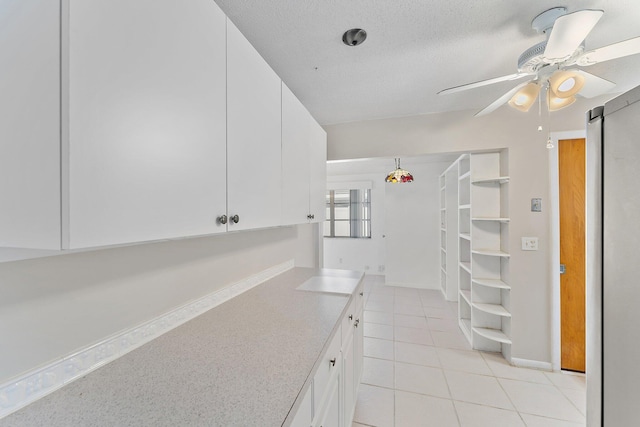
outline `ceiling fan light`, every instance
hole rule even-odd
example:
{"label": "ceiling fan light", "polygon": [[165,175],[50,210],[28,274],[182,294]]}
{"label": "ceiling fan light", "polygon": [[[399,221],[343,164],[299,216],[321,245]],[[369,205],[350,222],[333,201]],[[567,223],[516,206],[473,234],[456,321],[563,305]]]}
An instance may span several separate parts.
{"label": "ceiling fan light", "polygon": [[574,96],[563,98],[555,96],[551,96],[549,100],[549,111],[556,111],[566,107],[572,104],[576,101],[576,97]]}
{"label": "ceiling fan light", "polygon": [[549,83],[552,90],[555,95],[560,98],[568,98],[573,96],[579,92],[584,85],[584,77],[580,74],[571,70],[557,70],[549,79]]}
{"label": "ceiling fan light", "polygon": [[540,86],[536,83],[532,82],[524,86],[517,92],[514,95],[508,102],[509,105],[514,108],[523,112],[527,112],[533,104],[538,96],[540,90]]}

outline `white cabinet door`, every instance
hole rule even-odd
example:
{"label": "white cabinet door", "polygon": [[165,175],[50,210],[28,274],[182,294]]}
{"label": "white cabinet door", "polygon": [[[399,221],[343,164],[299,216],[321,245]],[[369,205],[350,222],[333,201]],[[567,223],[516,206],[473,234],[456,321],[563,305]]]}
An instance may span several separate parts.
{"label": "white cabinet door", "polygon": [[309,387],[304,396],[301,403],[296,412],[290,425],[290,427],[308,427],[311,425],[312,419],[313,404],[312,399],[312,387]]}
{"label": "white cabinet door", "polygon": [[213,1],[205,0],[179,2],[168,0],[71,0],[69,6],[68,151],[62,160],[68,159],[68,175],[62,174],[68,181],[68,194],[63,195],[63,213],[68,202],[68,248],[78,248],[208,234],[226,230],[216,223],[216,217],[225,212],[226,117],[225,16]]}
{"label": "white cabinet door", "polygon": [[[354,341],[354,334],[351,333],[346,344],[343,348],[342,352],[343,360],[344,407],[344,426],[351,426],[353,420],[355,405],[355,393],[356,389],[355,378],[355,364]],[[352,330],[354,328],[350,325]]]}
{"label": "white cabinet door", "polygon": [[355,323],[356,327],[355,328],[353,341],[354,353],[354,384],[356,395],[362,377],[364,350],[364,333],[363,313],[362,309],[356,317]]}
{"label": "white cabinet door", "polygon": [[326,203],[326,175],[327,143],[327,137],[326,133],[322,127],[314,121],[312,121],[311,130],[310,165],[310,191],[309,212],[313,217],[311,222],[323,222],[325,219]]}
{"label": "white cabinet door", "polygon": [[318,418],[319,422],[315,426],[324,427],[339,427],[343,426],[341,414],[342,396],[342,376],[340,372],[335,375],[333,375],[328,385],[328,390],[326,405],[320,413]]}
{"label": "white cabinet door", "polygon": [[311,126],[313,119],[304,106],[295,96],[283,82],[282,87],[282,174],[283,178],[282,187],[282,225],[298,224],[308,222],[309,209],[310,173],[309,169],[310,161],[310,148]]}
{"label": "white cabinet door", "polygon": [[60,213],[60,2],[45,0],[17,1],[0,0],[0,100],[0,246],[45,249],[60,249],[61,220]]}
{"label": "white cabinet door", "polygon": [[227,151],[227,168],[228,214],[230,218],[238,214],[239,222],[229,221],[229,231],[280,225],[281,203],[281,80],[231,21],[227,20],[228,29],[227,34],[227,112],[228,116]]}

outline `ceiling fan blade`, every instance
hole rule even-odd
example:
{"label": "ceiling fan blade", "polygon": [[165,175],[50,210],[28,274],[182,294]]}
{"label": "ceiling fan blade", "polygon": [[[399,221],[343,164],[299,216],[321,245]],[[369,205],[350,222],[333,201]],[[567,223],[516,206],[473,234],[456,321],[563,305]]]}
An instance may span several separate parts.
{"label": "ceiling fan blade", "polygon": [[493,84],[501,82],[506,81],[516,80],[523,77],[533,75],[530,73],[516,73],[508,75],[476,82],[449,88],[442,90],[437,93],[439,95],[455,93],[475,88]]}
{"label": "ceiling fan blade", "polygon": [[580,90],[579,95],[586,98],[591,98],[610,92],[616,85],[615,83],[592,74],[581,70],[572,70],[584,77],[585,81],[583,88]]}
{"label": "ceiling fan blade", "polygon": [[562,61],[570,57],[581,44],[602,16],[603,10],[582,10],[576,12],[570,13],[557,18],[552,28],[543,56],[546,62],[550,63],[554,63]]}
{"label": "ceiling fan blade", "polygon": [[640,37],[637,37],[630,39],[602,47],[585,53],[578,59],[576,63],[581,66],[588,66],[597,63],[632,55],[640,53]]}
{"label": "ceiling fan blade", "polygon": [[489,114],[510,100],[515,94],[519,90],[527,84],[533,80],[530,80],[525,82],[518,85],[503,95],[495,101],[485,108],[474,115],[477,117]]}

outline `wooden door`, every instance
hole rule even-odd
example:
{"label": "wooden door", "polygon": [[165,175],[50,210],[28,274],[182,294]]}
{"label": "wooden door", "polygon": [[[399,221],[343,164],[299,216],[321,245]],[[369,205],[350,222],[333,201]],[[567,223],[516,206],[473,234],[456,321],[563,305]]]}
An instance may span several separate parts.
{"label": "wooden door", "polygon": [[573,139],[558,141],[560,218],[560,263],[565,266],[565,273],[561,275],[560,303],[561,313],[561,369],[585,372],[585,139]]}

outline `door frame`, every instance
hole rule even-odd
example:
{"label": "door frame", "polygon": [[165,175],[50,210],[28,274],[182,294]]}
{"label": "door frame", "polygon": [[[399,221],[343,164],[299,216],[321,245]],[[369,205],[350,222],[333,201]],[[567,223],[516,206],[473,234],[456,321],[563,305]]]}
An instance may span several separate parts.
{"label": "door frame", "polygon": [[561,330],[560,307],[560,227],[559,196],[559,175],[558,171],[559,163],[557,146],[559,140],[584,138],[586,142],[586,129],[582,130],[557,132],[551,132],[550,136],[555,148],[549,150],[550,215],[551,235],[551,266],[550,270],[551,274],[552,292],[552,367],[554,371],[561,371]]}

